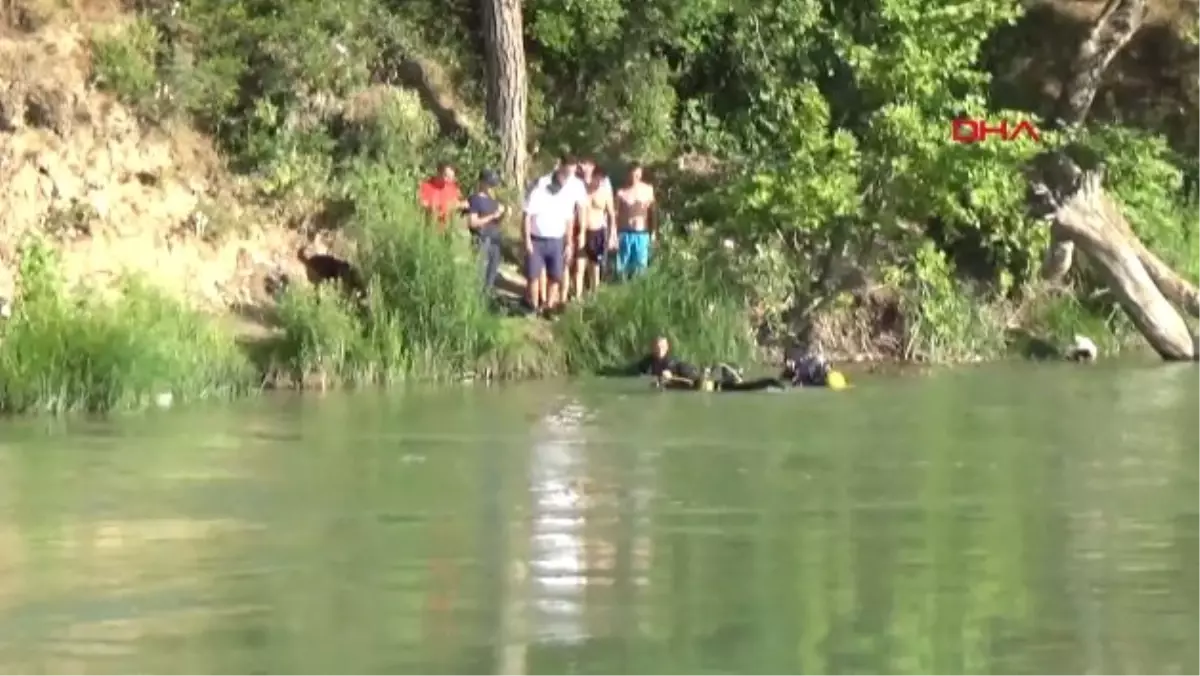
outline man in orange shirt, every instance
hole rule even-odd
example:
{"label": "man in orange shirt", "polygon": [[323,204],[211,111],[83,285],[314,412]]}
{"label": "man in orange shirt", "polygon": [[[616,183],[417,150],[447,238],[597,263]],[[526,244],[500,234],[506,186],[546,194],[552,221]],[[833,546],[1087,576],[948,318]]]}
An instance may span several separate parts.
{"label": "man in orange shirt", "polygon": [[432,217],[436,218],[441,229],[445,228],[449,218],[463,208],[463,201],[456,179],[456,172],[450,164],[443,162],[438,165],[436,175],[421,183],[419,190],[419,201]]}

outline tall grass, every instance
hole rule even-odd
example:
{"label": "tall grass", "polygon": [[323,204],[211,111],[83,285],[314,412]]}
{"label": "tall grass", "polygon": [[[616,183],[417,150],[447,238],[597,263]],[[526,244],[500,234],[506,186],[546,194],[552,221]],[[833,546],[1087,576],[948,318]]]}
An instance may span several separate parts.
{"label": "tall grass", "polygon": [[682,358],[701,364],[727,360],[743,361],[753,357],[754,343],[748,325],[746,303],[722,278],[710,272],[701,260],[667,250],[646,273],[626,283],[604,286],[583,303],[570,307],[554,327],[554,333],[565,355],[569,369],[574,373],[599,372],[623,365],[645,354],[651,340],[661,335],[671,340],[674,352]]}
{"label": "tall grass", "polygon": [[279,309],[283,335],[276,351],[277,366],[301,382],[388,383],[406,380],[448,380],[473,375],[511,378],[560,373],[564,366],[551,341],[531,323],[493,315],[483,290],[480,257],[460,227],[442,231],[430,222],[414,203],[410,190],[397,190],[398,176],[376,166],[350,175],[346,188],[355,205],[354,217],[346,227],[357,252],[355,263],[371,287],[367,311],[353,307],[335,290],[290,289]]}
{"label": "tall grass", "polygon": [[[1029,300],[1021,310],[1019,321],[1024,328],[1061,350],[1072,343],[1075,335],[1084,335],[1096,343],[1102,355],[1109,356],[1128,351],[1146,350],[1148,346],[1144,338],[1136,329],[1124,311],[1109,293],[1088,294],[1085,290],[1066,288],[1057,290],[1040,289],[1030,294]],[[1018,344],[1013,347],[1019,349],[1024,346]]]}
{"label": "tall grass", "polygon": [[136,279],[126,279],[113,298],[89,291],[69,293],[61,281],[52,252],[44,245],[34,243],[23,247],[20,267],[21,297],[10,320],[0,323],[0,413],[89,411],[93,412],[141,409],[166,400],[181,401],[230,396],[246,391],[253,382],[254,371],[232,337],[221,331],[206,317],[184,307]]}

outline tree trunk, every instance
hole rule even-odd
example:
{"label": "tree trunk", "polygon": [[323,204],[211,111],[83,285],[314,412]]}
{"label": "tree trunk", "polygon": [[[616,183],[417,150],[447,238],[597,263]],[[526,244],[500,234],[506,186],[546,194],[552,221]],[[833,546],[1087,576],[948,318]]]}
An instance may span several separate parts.
{"label": "tree trunk", "polygon": [[1146,13],[1146,0],[1108,0],[1086,39],[1081,45],[1070,66],[1057,102],[1056,121],[1061,126],[1077,126],[1085,120],[1101,83],[1104,72],[1113,58],[1129,41],[1141,26]]}
{"label": "tree trunk", "polygon": [[1164,296],[1176,306],[1194,317],[1200,317],[1200,291],[1197,287],[1177,273],[1146,247],[1130,228],[1125,220],[1121,219],[1116,225],[1123,228],[1123,233],[1139,260]]}
{"label": "tree trunk", "polygon": [[[1141,26],[1146,12],[1146,0],[1108,0],[1067,69],[1056,105],[1052,128],[1080,126],[1086,119],[1102,81],[1103,75],[1112,59],[1129,41]],[[1070,266],[1073,253],[1069,240],[1057,236],[1052,229],[1052,241],[1042,267],[1043,277],[1052,281],[1060,280]]]}
{"label": "tree trunk", "polygon": [[1174,361],[1197,359],[1196,342],[1184,320],[1167,299],[1139,255],[1140,244],[1126,236],[1132,232],[1116,204],[1103,190],[1099,172],[1084,173],[1062,155],[1047,155],[1055,163],[1031,179],[1030,186],[1034,209],[1052,223],[1052,230],[1060,242],[1069,243],[1092,262],[1136,327],[1163,359]]}
{"label": "tree trunk", "polygon": [[525,184],[526,160],[527,88],[526,65],[523,40],[523,22],[521,0],[483,0],[486,60],[486,115],[489,126],[500,142],[503,174],[510,184],[522,188]]}
{"label": "tree trunk", "polygon": [[1073,263],[1074,255],[1074,244],[1063,232],[1061,228],[1052,225],[1050,242],[1042,265],[1041,272],[1042,278],[1055,283],[1061,281],[1069,271]]}

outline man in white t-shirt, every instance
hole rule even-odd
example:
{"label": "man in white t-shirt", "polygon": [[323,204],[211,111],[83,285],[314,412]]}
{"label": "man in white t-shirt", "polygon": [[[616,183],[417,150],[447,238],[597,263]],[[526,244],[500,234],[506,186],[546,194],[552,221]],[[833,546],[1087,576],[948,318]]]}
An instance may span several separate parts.
{"label": "man in white t-shirt", "polygon": [[[587,195],[586,187],[576,175],[577,163],[573,157],[564,156],[560,160],[554,172],[536,181],[526,200],[523,233],[526,255],[527,300],[534,311],[557,309],[560,304],[568,251],[573,251],[574,238]],[[544,295],[539,292],[539,281],[544,271],[548,283]]]}

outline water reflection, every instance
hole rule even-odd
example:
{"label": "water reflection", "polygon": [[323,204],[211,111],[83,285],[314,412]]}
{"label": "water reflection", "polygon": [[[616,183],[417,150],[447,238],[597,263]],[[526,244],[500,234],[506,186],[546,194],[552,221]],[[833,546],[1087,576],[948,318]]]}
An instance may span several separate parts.
{"label": "water reflection", "polygon": [[[1163,669],[1163,663],[1145,650],[1147,645],[1172,642],[1171,634],[1184,634],[1194,625],[1196,573],[1181,574],[1175,551],[1188,537],[1180,535],[1181,516],[1189,532],[1195,533],[1195,496],[1180,490],[1181,456],[1195,454],[1195,444],[1186,442],[1195,432],[1163,419],[1163,411],[1194,409],[1195,368],[1172,366],[1123,370],[1120,380],[1092,374],[1095,422],[1076,436],[1090,440],[1085,453],[1063,453],[1063,500],[1067,507],[1065,554],[1072,568],[1066,582],[1081,635],[1081,668],[1088,673],[1144,673]],[[1173,616],[1180,621],[1148,630],[1156,621]],[[1183,664],[1169,664],[1165,671],[1180,674]],[[1194,550],[1183,555],[1195,561]]]}
{"label": "water reflection", "polygon": [[[263,413],[229,409],[220,425],[161,427],[147,439],[100,430],[81,439],[10,442],[0,457],[0,672],[387,673],[1194,673],[1197,621],[1195,389],[1133,372],[1119,378],[1091,369],[1012,378],[973,374],[858,389],[842,398],[615,397],[581,388],[514,389],[409,401],[400,407],[357,395],[296,411],[279,408],[277,426],[263,427]],[[1188,435],[1169,432],[1191,421]]]}
{"label": "water reflection", "polygon": [[587,480],[586,441],[582,432],[586,411],[577,401],[567,401],[540,422],[532,447],[530,481],[533,509],[530,555],[533,639],[540,642],[578,643],[588,637],[584,619],[585,588],[588,583],[585,536],[587,501],[584,490]]}

